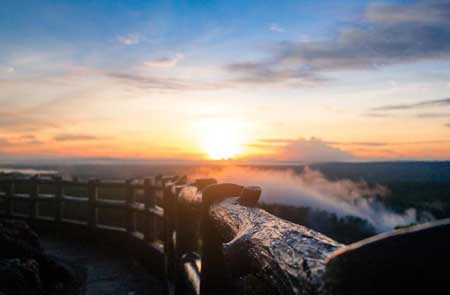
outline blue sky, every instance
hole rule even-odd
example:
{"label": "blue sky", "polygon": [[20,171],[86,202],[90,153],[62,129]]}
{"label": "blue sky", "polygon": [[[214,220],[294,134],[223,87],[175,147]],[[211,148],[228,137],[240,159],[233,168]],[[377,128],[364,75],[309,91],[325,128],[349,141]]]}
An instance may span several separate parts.
{"label": "blue sky", "polygon": [[[366,5],[365,1],[323,1],[228,1],[111,1],[3,1],[0,13],[1,37],[9,42],[4,42],[1,48],[1,53],[4,59],[18,51],[47,50],[59,50],[67,52],[68,58],[73,58],[76,62],[92,66],[93,62],[101,66],[115,66],[127,62],[137,62],[141,59],[148,59],[148,55],[168,54],[188,50],[197,58],[204,57],[218,62],[229,59],[237,59],[254,54],[254,46],[268,46],[269,41],[279,41],[298,38],[322,38],[333,34],[337,24],[344,24],[356,20]],[[135,38],[136,46],[122,46],[116,42],[119,36]],[[102,55],[93,61],[90,57],[98,50],[102,50]],[[269,31],[271,27],[284,31],[280,32]]]}
{"label": "blue sky", "polygon": [[239,143],[241,157],[255,159],[317,160],[322,157],[303,153],[311,144],[319,150],[329,150],[326,160],[427,159],[447,159],[450,155],[450,29],[450,2],[446,0],[416,1],[40,1],[17,1],[2,1],[0,8],[0,102],[2,106],[0,124],[0,151],[5,159],[19,157],[71,157],[88,156],[170,158],[196,159],[204,157],[205,125],[215,126],[228,134]]}

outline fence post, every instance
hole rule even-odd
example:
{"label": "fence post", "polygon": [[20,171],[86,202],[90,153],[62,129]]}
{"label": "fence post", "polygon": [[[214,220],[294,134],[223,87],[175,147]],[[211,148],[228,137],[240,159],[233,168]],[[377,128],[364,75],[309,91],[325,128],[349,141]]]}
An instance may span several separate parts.
{"label": "fence post", "polygon": [[98,190],[97,186],[98,180],[94,179],[90,179],[88,182],[88,197],[89,215],[88,224],[89,228],[92,232],[96,230],[97,225],[98,213],[96,201],[97,200]]}
{"label": "fence post", "polygon": [[38,216],[38,205],[39,185],[39,176],[37,175],[32,177],[31,182],[31,188],[30,195],[31,203],[30,210],[31,208],[30,216],[31,220],[35,220]]}
{"label": "fence post", "polygon": [[198,251],[199,231],[199,217],[198,212],[196,212],[189,207],[189,205],[179,200],[178,195],[179,191],[178,190],[174,201],[176,204],[174,216],[176,214],[175,225],[176,238],[175,261],[176,268],[175,269],[175,294],[179,295],[190,294],[191,290],[187,290],[186,279],[184,273],[183,257],[191,256]]}
{"label": "fence post", "polygon": [[55,200],[55,221],[58,225],[61,224],[63,217],[63,200],[64,192],[63,181],[62,177],[59,176],[55,178],[56,185]]}
{"label": "fence post", "polygon": [[126,205],[127,215],[126,224],[126,228],[128,235],[131,235],[136,230],[136,226],[135,213],[133,209],[133,205],[135,202],[134,194],[134,190],[132,184],[132,180],[127,180],[125,186],[126,201],[127,207]]}
{"label": "fence post", "polygon": [[175,265],[175,260],[173,235],[174,231],[173,226],[175,217],[174,214],[174,202],[176,191],[175,192],[176,186],[172,183],[164,184],[163,191],[163,197],[164,219],[164,247],[166,259],[166,269],[169,280],[173,281],[174,277]]}
{"label": "fence post", "polygon": [[7,194],[6,211],[6,215],[7,217],[11,217],[13,214],[13,210],[15,191],[15,180],[13,179],[12,178],[9,184]]}
{"label": "fence post", "polygon": [[242,285],[239,285],[237,281],[232,279],[231,274],[225,261],[223,251],[223,244],[221,236],[210,220],[209,213],[210,206],[217,200],[223,197],[227,197],[220,190],[216,191],[211,191],[203,190],[202,206],[200,230],[202,241],[202,265],[201,272],[200,295],[219,295],[242,294]]}
{"label": "fence post", "polygon": [[154,215],[149,211],[156,205],[153,186],[154,184],[154,179],[146,178],[144,181],[144,199],[145,209],[144,238],[147,243],[153,242],[156,238],[155,225],[155,219]]}

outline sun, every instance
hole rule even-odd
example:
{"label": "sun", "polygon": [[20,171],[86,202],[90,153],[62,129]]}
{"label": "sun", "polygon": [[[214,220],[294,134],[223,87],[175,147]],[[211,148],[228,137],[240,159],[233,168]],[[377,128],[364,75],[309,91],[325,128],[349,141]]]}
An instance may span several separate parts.
{"label": "sun", "polygon": [[200,141],[201,147],[210,159],[215,160],[225,160],[230,159],[239,154],[242,150],[239,137],[239,133],[234,123],[232,122],[217,120],[209,120],[203,123],[200,129]]}

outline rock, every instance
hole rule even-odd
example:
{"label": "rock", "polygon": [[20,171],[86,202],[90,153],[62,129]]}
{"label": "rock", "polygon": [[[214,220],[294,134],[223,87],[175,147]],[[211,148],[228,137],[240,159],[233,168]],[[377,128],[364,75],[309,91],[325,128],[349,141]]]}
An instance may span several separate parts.
{"label": "rock", "polygon": [[3,258],[30,257],[43,254],[43,250],[39,242],[38,235],[25,223],[20,221],[12,220],[0,220],[0,243],[2,246],[2,251],[0,255]]}
{"label": "rock", "polygon": [[12,294],[19,295],[33,295],[42,293],[42,286],[40,278],[39,267],[38,263],[32,259],[2,259],[0,262],[0,294],[8,295]]}
{"label": "rock", "polygon": [[13,220],[0,220],[0,243],[1,247],[0,256],[0,290],[4,295],[23,294],[65,294],[60,291],[67,290],[66,286],[71,286],[76,279],[75,275],[68,266],[47,255],[44,251],[39,241],[39,237],[25,222]]}

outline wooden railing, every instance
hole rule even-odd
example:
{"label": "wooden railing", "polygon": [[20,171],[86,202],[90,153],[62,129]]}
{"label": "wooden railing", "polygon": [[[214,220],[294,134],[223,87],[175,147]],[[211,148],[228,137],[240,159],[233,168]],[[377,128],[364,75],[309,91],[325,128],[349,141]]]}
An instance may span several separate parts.
{"label": "wooden railing", "polygon": [[[165,234],[165,226],[168,222],[166,213],[169,203],[166,198],[171,196],[166,193],[166,184],[185,180],[174,176],[157,176],[157,177],[138,180],[116,181],[102,181],[95,179],[83,181],[77,179],[67,180],[57,177],[51,177],[41,178],[37,177],[4,179],[0,180],[0,199],[3,203],[3,210],[2,215],[11,218],[20,218],[28,220],[31,225],[53,231],[60,230],[66,233],[77,234],[96,239],[104,242],[104,238],[118,241],[113,246],[122,247],[143,260],[149,268],[162,278],[167,278],[168,257],[173,257],[173,247]],[[109,218],[102,218],[102,223],[99,217],[100,212],[109,213]],[[50,207],[46,214],[39,212],[46,207]],[[122,224],[116,224],[119,217],[123,220]],[[171,284],[166,284],[165,289],[169,290]],[[141,221],[138,227],[137,220]]]}
{"label": "wooden railing", "polygon": [[[88,236],[101,239],[107,238],[114,239],[139,258],[164,280],[167,294],[199,294],[203,295],[242,294],[245,287],[244,277],[255,274],[267,288],[263,294],[404,294],[406,290],[412,290],[425,280],[432,280],[435,287],[447,282],[446,272],[439,271],[434,264],[438,261],[450,267],[450,220],[445,220],[437,223],[391,233],[346,246],[306,227],[283,220],[256,207],[261,191],[259,187],[246,187],[229,183],[218,184],[214,179],[200,179],[188,183],[186,177],[160,177],[141,180],[129,180],[125,182],[86,181],[36,178],[0,180],[0,198],[4,200],[4,215],[28,219],[30,223],[51,225],[50,230],[79,231],[86,232]],[[112,209],[125,213],[125,223],[121,226],[100,224],[98,214],[102,209]],[[86,204],[87,218],[76,220],[67,218],[66,214],[70,203]],[[53,203],[52,216],[42,216],[39,209],[42,202]],[[106,189],[121,190],[120,197],[111,198],[101,197],[99,191]],[[28,214],[18,213],[14,208],[14,203],[24,201],[28,204]],[[76,187],[85,190],[84,196],[68,195]],[[16,187],[26,187],[27,193],[15,191]],[[44,193],[43,187],[52,189],[52,193]],[[137,216],[144,222],[137,227]]]}

